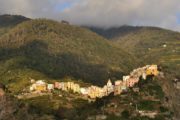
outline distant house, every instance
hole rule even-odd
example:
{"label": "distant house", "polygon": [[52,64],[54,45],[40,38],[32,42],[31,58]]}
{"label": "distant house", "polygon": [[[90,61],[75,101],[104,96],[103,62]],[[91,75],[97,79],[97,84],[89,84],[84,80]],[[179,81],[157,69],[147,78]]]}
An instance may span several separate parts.
{"label": "distant house", "polygon": [[131,76],[123,76],[123,81],[127,81],[130,77]]}
{"label": "distant house", "polygon": [[126,82],[127,87],[132,87],[137,83],[139,82],[139,78],[135,78],[131,77],[132,78],[129,78]]}
{"label": "distant house", "polygon": [[127,91],[127,88],[126,81],[123,81],[121,88],[122,92],[125,91]]}
{"label": "distant house", "polygon": [[54,84],[48,84],[47,87],[48,90],[50,91],[54,90]]}
{"label": "distant house", "polygon": [[163,47],[166,48],[167,46],[167,44],[163,44]]}
{"label": "distant house", "polygon": [[68,83],[64,82],[61,83],[62,87],[63,92],[64,91],[68,91]]}
{"label": "distant house", "polygon": [[110,79],[109,79],[107,83],[107,88],[108,94],[112,93],[114,91],[114,87]]}
{"label": "distant house", "polygon": [[104,85],[103,89],[102,87],[103,92],[103,96],[107,96],[108,94],[108,92],[107,85]]}
{"label": "distant house", "polygon": [[100,98],[104,96],[103,93],[103,89],[99,87],[95,86],[92,86],[88,88],[88,96],[93,99],[98,98]]}
{"label": "distant house", "polygon": [[80,90],[81,94],[86,95],[88,95],[88,89],[86,88],[80,88]]}
{"label": "distant house", "polygon": [[74,84],[72,87],[73,92],[76,93],[80,93],[80,85],[78,84]]}
{"label": "distant house", "polygon": [[30,91],[39,91],[40,92],[48,90],[47,89],[47,82],[46,84],[43,80],[39,80],[37,81],[33,84],[30,86]]}
{"label": "distant house", "polygon": [[122,81],[120,80],[116,81],[115,82],[114,91],[114,95],[118,95],[121,94],[122,90]]}
{"label": "distant house", "polygon": [[180,89],[180,82],[177,82],[176,88],[179,89]]}
{"label": "distant house", "polygon": [[141,117],[142,116],[146,116],[153,119],[154,118],[158,115],[158,112],[156,111],[138,111]]}
{"label": "distant house", "polygon": [[174,86],[176,89],[180,89],[180,80],[179,79],[175,79],[173,80]]}
{"label": "distant house", "polygon": [[54,88],[57,89],[62,89],[61,83],[59,82],[55,82],[54,84]]}
{"label": "distant house", "polygon": [[142,77],[144,80],[148,77],[147,76],[145,72],[143,72]]}

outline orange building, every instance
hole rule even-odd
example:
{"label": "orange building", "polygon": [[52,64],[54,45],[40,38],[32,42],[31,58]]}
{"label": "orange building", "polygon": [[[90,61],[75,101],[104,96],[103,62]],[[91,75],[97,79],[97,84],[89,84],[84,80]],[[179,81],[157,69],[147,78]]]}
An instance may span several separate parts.
{"label": "orange building", "polygon": [[152,65],[146,69],[146,75],[152,75],[157,76],[159,73],[157,65]]}

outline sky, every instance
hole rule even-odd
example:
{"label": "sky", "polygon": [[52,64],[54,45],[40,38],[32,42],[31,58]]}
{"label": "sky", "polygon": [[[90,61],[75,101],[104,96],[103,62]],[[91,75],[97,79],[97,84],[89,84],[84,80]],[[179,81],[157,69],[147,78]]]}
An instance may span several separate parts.
{"label": "sky", "polygon": [[155,26],[169,29],[177,31],[180,31],[180,0],[0,0],[0,14],[16,14],[25,16],[31,18],[45,18],[52,19],[60,21],[61,20],[68,20],[71,24],[96,26],[105,28],[114,27],[118,27],[123,25],[144,26]]}

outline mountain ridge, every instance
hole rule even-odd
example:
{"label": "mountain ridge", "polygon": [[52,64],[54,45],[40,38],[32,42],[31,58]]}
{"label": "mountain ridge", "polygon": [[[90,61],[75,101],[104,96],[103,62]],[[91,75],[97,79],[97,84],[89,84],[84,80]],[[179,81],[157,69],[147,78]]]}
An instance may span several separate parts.
{"label": "mountain ridge", "polygon": [[[54,79],[61,78],[68,76],[78,79],[81,79],[87,82],[93,83],[102,84],[110,77],[121,78],[122,74],[127,72],[133,69],[133,67],[137,65],[135,58],[128,53],[119,48],[115,46],[107,40],[100,36],[84,28],[79,28],[81,27],[60,23],[55,21],[43,19],[39,19],[35,20],[29,20],[20,24],[13,28],[7,33],[0,37],[0,45],[1,49],[0,51],[1,55],[0,59],[4,61],[12,60],[14,68],[12,69],[21,68],[26,68],[34,70],[42,73]],[[111,76],[108,75],[111,74]]]}

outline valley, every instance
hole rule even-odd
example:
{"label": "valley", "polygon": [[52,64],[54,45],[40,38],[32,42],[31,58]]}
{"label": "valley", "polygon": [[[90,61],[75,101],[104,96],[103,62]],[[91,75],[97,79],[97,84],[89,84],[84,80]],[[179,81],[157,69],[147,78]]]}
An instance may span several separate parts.
{"label": "valley", "polygon": [[[11,15],[2,15],[0,18],[0,85],[0,111],[0,119],[7,120],[21,120],[25,118],[28,120],[59,120],[63,119],[74,120],[94,120],[96,119],[117,120],[177,120],[180,116],[179,111],[180,107],[179,88],[180,78],[179,74],[180,56],[180,33],[155,27],[142,27],[124,26],[117,28],[106,29],[89,27],[82,27],[63,22],[58,22],[53,20],[41,19],[32,19],[21,16]],[[158,68],[159,74],[154,73],[147,71],[155,64],[156,72]],[[110,78],[108,85],[106,81]]]}

